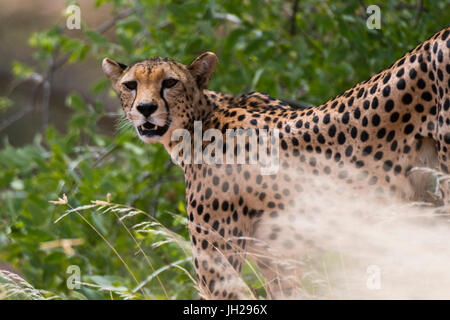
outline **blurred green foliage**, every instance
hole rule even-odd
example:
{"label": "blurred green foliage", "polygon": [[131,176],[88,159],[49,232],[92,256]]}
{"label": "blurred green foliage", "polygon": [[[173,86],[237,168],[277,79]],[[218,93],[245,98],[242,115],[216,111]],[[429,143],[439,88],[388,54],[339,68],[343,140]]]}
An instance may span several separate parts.
{"label": "blurred green foliage", "polygon": [[[113,7],[112,17],[125,10],[129,11],[112,22],[112,34],[104,34],[90,26],[82,25],[83,37],[74,37],[62,25],[31,34],[29,43],[34,49],[35,66],[13,63],[15,77],[25,78],[34,72],[45,74],[52,66],[55,56],[67,57],[67,63],[77,63],[90,56],[100,60],[109,56],[126,64],[155,56],[163,56],[187,63],[204,51],[215,51],[219,58],[219,65],[210,85],[210,89],[237,94],[255,90],[269,93],[273,96],[319,104],[390,65],[407,51],[449,24],[450,18],[450,1],[423,1],[423,6],[417,6],[417,1],[384,1],[381,5],[381,30],[369,30],[366,25],[365,1],[302,0],[298,2],[298,12],[293,16],[294,1],[240,0],[216,0],[202,1],[180,0],[159,1],[96,0],[96,7],[107,3]],[[143,145],[132,130],[119,130],[114,136],[101,133],[98,128],[99,121],[107,115],[101,97],[104,92],[112,93],[108,80],[103,77],[91,85],[94,98],[87,101],[75,92],[67,97],[67,104],[72,110],[72,117],[63,135],[50,126],[45,133],[36,136],[33,143],[17,149],[6,143],[0,153],[0,261],[7,262],[22,273],[34,287],[47,290],[63,298],[117,298],[121,296],[106,288],[125,288],[128,293],[153,272],[134,240],[112,212],[100,213],[94,209],[79,212],[112,244],[133,272],[137,283],[124,264],[92,227],[73,211],[55,224],[66,208],[48,203],[66,193],[71,208],[89,204],[93,200],[105,200],[109,192],[113,202],[142,209],[172,231],[188,239],[184,218],[184,184],[181,170],[171,165],[168,156],[160,145]],[[198,298],[197,293],[188,275],[180,269],[170,268],[158,274],[168,295],[155,279],[145,283],[137,297],[154,298]],[[133,229],[131,233],[147,255],[155,270],[189,256],[175,243],[171,242],[155,247],[151,245],[165,237],[157,233],[140,233]],[[103,288],[83,286],[78,290],[69,290],[66,285],[68,265],[78,265],[81,270],[81,280]],[[44,249],[41,244],[58,239],[84,239],[82,245],[72,247],[73,252],[62,247]],[[149,217],[139,214],[126,221],[129,227],[147,221]],[[193,274],[190,262],[183,262],[183,267]],[[11,102],[3,97],[1,105],[8,106]]]}

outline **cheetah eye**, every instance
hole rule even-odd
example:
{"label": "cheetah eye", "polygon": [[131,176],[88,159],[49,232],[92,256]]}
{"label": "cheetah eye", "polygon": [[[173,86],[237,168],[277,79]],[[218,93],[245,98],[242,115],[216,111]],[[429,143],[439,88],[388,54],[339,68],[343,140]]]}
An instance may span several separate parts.
{"label": "cheetah eye", "polygon": [[170,88],[174,86],[178,83],[178,80],[176,79],[171,78],[163,80],[162,85],[163,88]]}
{"label": "cheetah eye", "polygon": [[132,91],[135,90],[136,90],[137,86],[137,82],[135,81],[127,81],[129,82],[125,82],[124,85],[127,89]]}

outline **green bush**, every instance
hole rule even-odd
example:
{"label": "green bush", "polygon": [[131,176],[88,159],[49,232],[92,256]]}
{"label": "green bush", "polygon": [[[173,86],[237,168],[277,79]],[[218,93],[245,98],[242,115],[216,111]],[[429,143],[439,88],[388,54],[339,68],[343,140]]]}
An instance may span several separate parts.
{"label": "green bush", "polygon": [[[75,92],[68,96],[66,102],[73,114],[63,135],[50,126],[44,134],[36,135],[33,143],[16,149],[5,140],[0,155],[0,261],[6,261],[23,274],[24,278],[36,288],[44,289],[61,298],[125,298],[174,299],[197,298],[193,270],[185,247],[188,236],[186,227],[183,178],[181,170],[171,164],[169,157],[160,145],[144,145],[126,125],[113,136],[104,135],[98,128],[99,121],[108,114],[102,102],[102,93],[112,93],[108,80],[103,78],[92,84],[93,100],[87,101]],[[126,64],[155,56],[166,56],[187,64],[203,51],[215,51],[219,58],[219,65],[210,85],[211,89],[236,94],[257,90],[285,99],[300,100],[313,105],[321,103],[388,66],[407,51],[447,25],[450,20],[450,1],[428,2],[418,8],[415,1],[385,1],[381,7],[381,30],[369,30],[366,26],[366,15],[363,1],[299,1],[297,15],[292,15],[293,1],[229,0],[194,1],[189,0],[145,1],[97,0],[96,6],[107,4],[113,7],[111,28],[113,36],[107,36],[101,31],[82,26],[83,37],[71,37],[65,28],[57,26],[31,35],[29,43],[34,49],[35,65],[29,67],[17,62],[12,67],[17,78],[27,78],[34,72],[44,75],[54,66],[53,61],[77,64],[88,56],[98,59],[99,66],[102,58],[109,56]],[[69,290],[66,284],[69,265],[79,265],[83,286],[77,290]],[[81,239],[82,244],[65,245],[51,246],[59,239]],[[55,205],[48,202],[59,198],[67,195],[68,205]],[[6,108],[15,102],[3,97],[1,106]],[[92,204],[91,200],[108,200],[112,202]],[[258,282],[251,278],[251,285],[258,288]],[[86,205],[75,211],[64,211]],[[130,214],[121,220],[117,217]]]}

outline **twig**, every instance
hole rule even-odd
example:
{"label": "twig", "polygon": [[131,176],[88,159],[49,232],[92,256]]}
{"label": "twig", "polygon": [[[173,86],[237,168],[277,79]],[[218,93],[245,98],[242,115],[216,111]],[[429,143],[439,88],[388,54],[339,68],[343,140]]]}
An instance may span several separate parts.
{"label": "twig", "polygon": [[280,100],[286,103],[292,107],[296,108],[301,110],[310,108],[314,106],[305,102],[288,99],[282,99]]}
{"label": "twig", "polygon": [[7,119],[1,122],[0,125],[0,131],[2,131],[8,127],[12,124],[20,119],[30,112],[32,111],[32,104],[29,104],[29,105],[18,112],[14,114]]}
{"label": "twig", "polygon": [[92,167],[95,168],[96,168],[100,165],[102,161],[110,155],[116,150],[120,147],[117,145],[113,145],[113,146],[99,157],[95,162]]}
{"label": "twig", "polygon": [[293,0],[292,9],[292,13],[290,21],[290,33],[293,37],[296,33],[296,17],[299,7],[299,0]]}
{"label": "twig", "polygon": [[[134,11],[131,7],[120,12],[109,20],[100,25],[96,30],[97,33],[102,34],[103,34],[113,27],[117,21],[123,19],[127,17]],[[62,57],[56,61],[53,67],[53,71],[57,70],[58,69],[68,62],[69,59],[71,54],[67,54],[63,57]]]}
{"label": "twig", "polygon": [[416,14],[415,21],[416,26],[418,26],[422,13],[423,9],[423,1],[421,0],[417,0],[416,10]]}
{"label": "twig", "polygon": [[359,0],[360,4],[364,9],[364,12],[367,16],[367,6],[363,0]]}
{"label": "twig", "polygon": [[[12,84],[7,91],[7,96],[11,95],[16,88],[22,84],[30,80],[38,83],[36,89],[40,89],[43,88],[42,102],[43,112],[43,120],[44,127],[46,127],[49,119],[48,113],[50,94],[51,96],[51,84],[54,72],[66,64],[72,54],[68,53],[58,59],[52,59],[47,73],[45,77],[39,74],[34,73],[29,77]],[[103,34],[113,27],[117,21],[127,17],[134,11],[131,7],[120,12],[109,20],[100,25],[96,30],[97,33]],[[30,105],[0,123],[0,131],[5,129],[23,117],[34,109],[35,101],[31,101]],[[33,95],[34,99],[38,96],[38,92],[35,91]]]}
{"label": "twig", "polygon": [[[401,10],[405,9],[408,10],[413,10],[418,8],[418,3],[416,5],[412,4],[412,5],[405,3],[399,3],[394,6],[394,9]],[[423,11],[427,11],[427,9],[425,8],[423,8]],[[423,1],[418,0],[418,2],[422,2]]]}
{"label": "twig", "polygon": [[0,131],[4,130],[15,122],[17,121],[33,110],[35,105],[35,99],[37,98],[39,90],[42,85],[43,81],[43,77],[37,73],[33,73],[29,77],[16,82],[11,85],[8,89],[6,95],[8,98],[12,93],[13,91],[21,85],[27,82],[27,81],[31,81],[36,83],[36,87],[33,91],[32,98],[27,106],[18,112],[12,115],[8,118],[0,123]]}
{"label": "twig", "polygon": [[49,106],[51,90],[51,84],[53,76],[54,75],[50,75],[48,80],[43,83],[42,106],[43,113],[42,118],[43,125],[44,129],[47,128],[49,121]]}

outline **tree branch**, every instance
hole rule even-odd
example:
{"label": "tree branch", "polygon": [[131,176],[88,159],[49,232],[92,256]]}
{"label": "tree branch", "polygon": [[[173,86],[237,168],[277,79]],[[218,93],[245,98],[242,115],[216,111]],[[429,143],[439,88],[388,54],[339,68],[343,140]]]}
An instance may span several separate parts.
{"label": "tree branch", "polygon": [[286,103],[292,107],[296,109],[304,110],[309,108],[314,107],[314,106],[308,103],[301,101],[293,100],[289,99],[285,99],[281,98],[280,100]]}
{"label": "tree branch", "polygon": [[[57,51],[55,51],[55,56],[50,63],[48,71],[45,76],[35,73],[29,77],[12,84],[8,91],[7,96],[10,96],[17,87],[23,83],[29,80],[33,81],[37,83],[33,96],[35,99],[38,95],[37,89],[43,89],[43,123],[45,128],[48,122],[48,115],[49,101],[51,93],[51,81],[52,81],[54,72],[66,64],[69,60],[71,54],[68,53],[57,59]],[[131,7],[120,12],[113,17],[102,24],[96,29],[96,32],[102,34],[106,32],[114,26],[117,21],[126,18],[134,11]],[[35,101],[31,101],[29,105],[7,119],[0,123],[0,131],[2,131],[23,117],[34,109]]]}
{"label": "tree branch", "polygon": [[292,8],[292,12],[290,22],[290,33],[293,37],[296,33],[296,16],[299,9],[299,0],[293,0]]}
{"label": "tree branch", "polygon": [[[104,34],[106,32],[114,26],[116,22],[129,16],[134,11],[131,7],[120,12],[109,20],[108,20],[99,26],[96,30],[96,32],[100,34]],[[53,66],[53,70],[51,71],[54,71],[58,69],[64,65],[69,59],[71,54],[67,54],[63,57],[62,57],[55,62]]]}
{"label": "tree branch", "polygon": [[422,14],[423,9],[423,1],[421,0],[417,0],[416,10],[416,14],[415,21],[416,26],[418,25]]}

